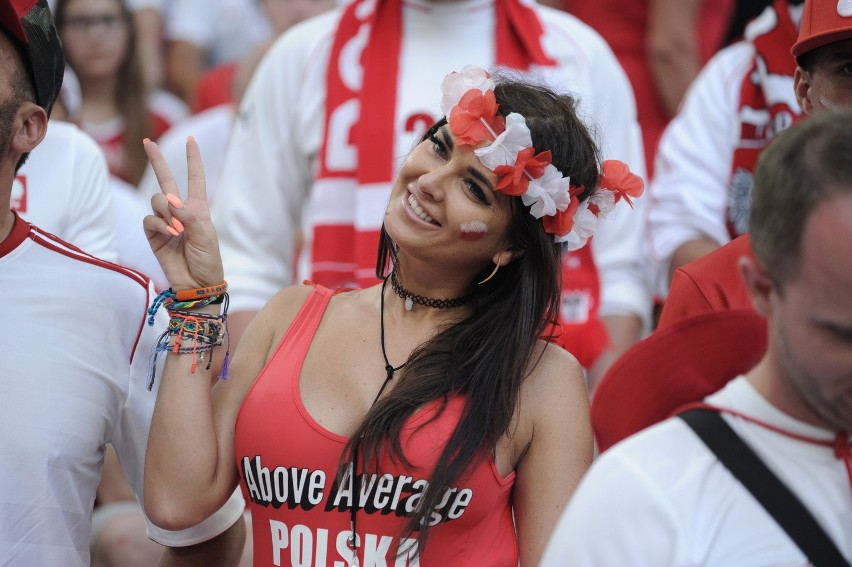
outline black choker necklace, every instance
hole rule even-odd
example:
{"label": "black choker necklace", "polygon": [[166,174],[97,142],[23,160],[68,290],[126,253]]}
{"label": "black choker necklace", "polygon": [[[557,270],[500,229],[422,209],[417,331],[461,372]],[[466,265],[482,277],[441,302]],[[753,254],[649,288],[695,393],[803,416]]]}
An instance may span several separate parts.
{"label": "black choker necklace", "polygon": [[400,285],[397,279],[395,270],[390,273],[390,278],[392,289],[397,295],[405,300],[405,309],[409,311],[413,308],[414,303],[427,307],[440,309],[453,308],[461,306],[473,299],[475,292],[461,297],[449,299],[437,299],[425,297],[412,293]]}

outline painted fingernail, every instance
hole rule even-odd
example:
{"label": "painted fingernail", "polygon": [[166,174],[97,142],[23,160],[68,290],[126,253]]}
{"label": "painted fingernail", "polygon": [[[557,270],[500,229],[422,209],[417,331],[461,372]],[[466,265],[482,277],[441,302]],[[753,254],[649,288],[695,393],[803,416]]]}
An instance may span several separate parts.
{"label": "painted fingernail", "polygon": [[195,142],[195,140],[193,136],[189,136],[187,139],[188,142]]}
{"label": "painted fingernail", "polygon": [[172,217],[172,226],[176,229],[178,233],[183,233],[185,229],[183,223],[176,218]]}
{"label": "painted fingernail", "polygon": [[167,194],[166,196],[167,200],[174,208],[179,209],[183,207],[183,204],[180,198],[173,194]]}
{"label": "painted fingernail", "polygon": [[180,234],[179,232],[172,227],[171,226],[167,226],[166,229],[167,232],[173,236],[179,236]]}

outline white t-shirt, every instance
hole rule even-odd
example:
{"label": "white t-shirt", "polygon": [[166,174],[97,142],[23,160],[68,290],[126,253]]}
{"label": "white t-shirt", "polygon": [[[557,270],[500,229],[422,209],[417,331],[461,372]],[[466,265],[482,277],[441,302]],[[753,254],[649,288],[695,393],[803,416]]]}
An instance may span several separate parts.
{"label": "white t-shirt", "polygon": [[[556,528],[542,562],[541,567],[572,566],[656,566],[795,567],[809,565],[805,556],[775,521],[682,420],[675,417],[647,429],[612,447],[598,458],[581,483]],[[852,559],[852,487],[843,461],[835,457],[833,448],[800,441],[725,413],[723,417],[780,480],[801,500],[848,561]],[[708,403],[740,412],[791,432],[811,438],[833,442],[835,433],[793,419],[767,402],[743,376],[738,378],[707,399]]]}
{"label": "white t-shirt", "polygon": [[116,226],[116,235],[118,254],[118,262],[122,265],[141,272],[151,279],[158,291],[169,287],[169,283],[148,243],[143,226],[143,218],[151,213],[150,197],[143,195],[140,191],[121,179],[110,175],[110,182],[112,193]]}
{"label": "white t-shirt", "polygon": [[[140,501],[142,497],[142,475],[148,431],[159,381],[154,381],[154,391],[147,390],[152,348],[166,324],[166,314],[160,311],[155,327],[145,325],[146,309],[154,294],[145,276],[89,256],[18,219],[11,235],[0,244],[0,294],[4,299],[4,311],[0,323],[0,392],[0,429],[3,433],[0,478],[0,563],[25,566],[88,566],[91,515],[107,442],[114,445],[125,475]],[[167,546],[185,546],[205,541],[229,528],[240,516],[245,505],[237,491],[220,511],[189,531],[169,532],[148,524],[149,537]]]}
{"label": "white t-shirt", "polygon": [[11,202],[12,209],[30,222],[97,257],[116,262],[117,254],[111,192],[108,183],[108,173],[103,154],[95,141],[76,126],[64,122],[50,121],[45,139],[32,152],[13,183]]}
{"label": "white t-shirt", "polygon": [[187,42],[201,47],[205,53],[207,66],[212,66],[240,59],[265,40],[271,37],[272,30],[258,0],[174,0],[168,4],[168,17],[165,23],[165,36],[167,40]]}
{"label": "white t-shirt", "polygon": [[[304,209],[318,217],[327,205],[310,199],[323,133],[327,65],[340,9],[295,25],[279,39],[261,63],[242,102],[222,174],[214,215],[234,310],[257,310],[279,289],[293,282],[295,244]],[[470,64],[493,68],[495,57],[493,0],[468,0],[448,3],[402,0],[403,35],[396,108],[395,171],[430,123],[440,118],[440,83],[446,74]],[[625,75],[608,46],[596,32],[569,14],[535,5],[545,31],[543,46],[559,63],[546,77],[551,84],[579,96],[581,113],[602,143],[602,156],[626,161],[634,172],[644,177],[644,157],[632,90]],[[601,314],[636,314],[647,318],[651,305],[644,272],[643,199],[639,199],[636,211],[620,206],[602,223],[592,245],[601,279]],[[377,197],[373,221],[378,227],[388,198],[386,194]],[[310,241],[311,225],[306,222],[305,239]],[[309,277],[303,270],[297,277]]]}

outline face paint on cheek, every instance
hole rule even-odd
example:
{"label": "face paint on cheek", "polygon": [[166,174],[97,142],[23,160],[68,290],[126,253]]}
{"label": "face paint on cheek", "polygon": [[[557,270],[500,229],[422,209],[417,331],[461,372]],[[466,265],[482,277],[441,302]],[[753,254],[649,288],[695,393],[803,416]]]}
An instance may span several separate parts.
{"label": "face paint on cheek", "polygon": [[462,240],[473,242],[479,241],[484,237],[488,230],[488,225],[480,221],[471,221],[473,222],[462,223],[460,226],[461,236]]}
{"label": "face paint on cheek", "polygon": [[822,93],[819,97],[819,99],[821,104],[825,109],[830,110],[835,109],[836,105],[832,102],[823,94]]}

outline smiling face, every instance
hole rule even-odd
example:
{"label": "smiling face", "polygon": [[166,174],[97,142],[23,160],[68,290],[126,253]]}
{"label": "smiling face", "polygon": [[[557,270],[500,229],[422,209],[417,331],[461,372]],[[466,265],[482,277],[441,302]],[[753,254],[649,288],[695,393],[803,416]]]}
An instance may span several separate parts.
{"label": "smiling face", "polygon": [[511,198],[494,190],[496,175],[482,164],[469,146],[456,145],[455,140],[448,126],[444,125],[431,133],[411,152],[401,168],[394,185],[385,217],[385,229],[401,249],[415,255],[422,255],[435,262],[469,268],[477,273],[487,267],[494,257],[510,248],[509,228],[511,220]]}

